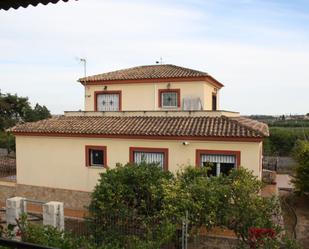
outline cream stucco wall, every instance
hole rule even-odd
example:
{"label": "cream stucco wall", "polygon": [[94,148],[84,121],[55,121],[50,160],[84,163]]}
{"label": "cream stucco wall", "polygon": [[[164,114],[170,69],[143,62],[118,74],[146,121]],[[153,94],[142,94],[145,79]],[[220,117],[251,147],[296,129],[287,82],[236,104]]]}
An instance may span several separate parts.
{"label": "cream stucco wall", "polygon": [[[112,84],[106,85],[108,89],[104,89],[104,85],[89,85],[85,86],[85,111],[95,111],[94,102],[95,91],[101,91],[105,90],[110,91],[122,91],[122,111],[151,110],[163,110],[159,108],[158,99],[158,89],[167,89],[167,85],[169,82],[161,83],[144,83],[116,84]],[[212,95],[215,87],[209,83],[205,81],[197,81],[193,82],[170,82],[170,89],[180,89],[181,101],[181,106],[183,97],[198,97],[201,99],[203,108],[205,110],[211,110],[212,106]],[[218,94],[219,96],[219,89]]]}
{"label": "cream stucco wall", "polygon": [[43,136],[39,137],[31,136],[16,136],[17,154],[17,183],[31,185],[76,190],[91,191],[96,184],[100,173],[105,169],[91,168],[85,167],[85,145],[96,145],[107,146],[107,163],[110,168],[114,168],[116,163],[125,163],[129,161],[129,146],[140,147],[168,148],[169,152],[169,170],[175,172],[181,168],[190,165],[195,165],[195,157],[196,149],[219,150],[233,150],[241,152],[241,165],[253,171],[256,176],[260,176],[261,150],[261,142],[255,142],[194,141],[189,141],[189,145],[183,146],[181,140],[162,140],[118,139],[102,138],[54,137]]}
{"label": "cream stucco wall", "polygon": [[216,92],[215,91],[213,86],[209,84],[204,84],[204,106],[203,104],[204,110],[212,110],[212,96],[215,92],[217,96],[217,110],[219,110],[219,90]]}

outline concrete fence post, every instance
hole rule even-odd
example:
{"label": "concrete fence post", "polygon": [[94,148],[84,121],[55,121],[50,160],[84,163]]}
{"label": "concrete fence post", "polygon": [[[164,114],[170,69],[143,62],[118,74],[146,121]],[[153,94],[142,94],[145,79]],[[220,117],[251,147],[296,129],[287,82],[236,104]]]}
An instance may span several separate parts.
{"label": "concrete fence post", "polygon": [[62,202],[58,202],[53,201],[43,204],[43,225],[49,225],[54,227],[60,230],[64,230],[64,206]]}
{"label": "concrete fence post", "polygon": [[17,225],[16,220],[17,219],[19,219],[22,213],[26,213],[26,205],[25,198],[19,197],[14,197],[6,200],[6,218],[7,224],[16,225]]}

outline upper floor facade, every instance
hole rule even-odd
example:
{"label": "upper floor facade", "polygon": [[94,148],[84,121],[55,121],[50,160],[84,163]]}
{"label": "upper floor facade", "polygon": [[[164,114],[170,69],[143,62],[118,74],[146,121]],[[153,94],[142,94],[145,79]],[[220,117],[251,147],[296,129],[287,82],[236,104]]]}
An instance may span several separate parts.
{"label": "upper floor facade", "polygon": [[224,86],[207,73],[173,65],[152,65],[150,66],[143,66],[120,70],[82,78],[78,80],[85,87],[85,111],[96,111],[100,112],[117,111],[188,111],[192,110],[197,111],[216,111],[220,109],[219,100],[220,102],[220,89]]}

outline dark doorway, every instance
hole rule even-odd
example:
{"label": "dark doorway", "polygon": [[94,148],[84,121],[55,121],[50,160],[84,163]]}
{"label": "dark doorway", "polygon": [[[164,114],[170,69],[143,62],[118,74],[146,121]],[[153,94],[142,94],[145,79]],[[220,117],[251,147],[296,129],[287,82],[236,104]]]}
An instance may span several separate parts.
{"label": "dark doorway", "polygon": [[212,96],[212,110],[215,111],[217,110],[217,96],[218,95],[214,94]]}

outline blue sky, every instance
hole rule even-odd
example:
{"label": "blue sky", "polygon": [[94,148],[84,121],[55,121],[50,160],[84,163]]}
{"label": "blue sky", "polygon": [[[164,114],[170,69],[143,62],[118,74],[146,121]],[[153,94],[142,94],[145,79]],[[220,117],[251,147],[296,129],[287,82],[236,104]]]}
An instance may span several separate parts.
{"label": "blue sky", "polygon": [[76,81],[84,72],[76,57],[87,57],[89,75],[122,68],[146,64],[153,64],[162,56],[164,62],[206,71],[225,84],[221,94],[221,109],[240,111],[243,114],[276,114],[305,113],[309,111],[309,1],[239,0],[144,1],[140,0],[80,0],[67,3],[60,2],[56,5],[41,6],[0,12],[0,88],[2,92],[10,92],[29,97],[30,102],[44,104],[54,113],[61,113],[66,110],[77,110],[83,108],[83,89]]}

